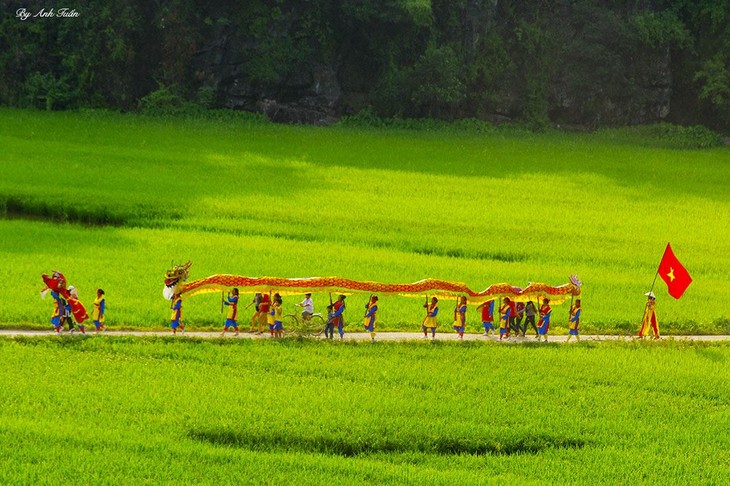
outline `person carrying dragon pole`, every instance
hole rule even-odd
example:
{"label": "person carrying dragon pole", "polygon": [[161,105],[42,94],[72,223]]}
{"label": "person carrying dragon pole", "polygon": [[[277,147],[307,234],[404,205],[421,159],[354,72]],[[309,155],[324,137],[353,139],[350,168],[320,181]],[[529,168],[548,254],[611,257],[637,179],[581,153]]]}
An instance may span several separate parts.
{"label": "person carrying dragon pole", "polygon": [[254,305],[254,312],[251,317],[250,333],[254,333],[257,326],[260,334],[261,330],[260,318],[261,316],[260,305],[262,301],[262,292],[257,292],[252,300],[246,307],[247,310],[251,305]]}
{"label": "person carrying dragon pole", "polygon": [[375,330],[376,314],[378,310],[378,297],[375,295],[371,295],[369,301],[365,306],[366,309],[364,317],[364,326],[365,330],[369,332],[371,337],[371,342],[375,340]]}
{"label": "person carrying dragon pole", "polygon": [[185,334],[185,328],[183,324],[182,307],[182,293],[176,293],[173,297],[171,304],[171,327],[173,332],[173,336],[177,334],[177,329],[179,328],[182,334]]}
{"label": "person carrying dragon pole", "polygon": [[465,296],[461,296],[463,297],[457,298],[457,302],[456,306],[454,310],[454,323],[453,325],[454,329],[458,334],[460,340],[463,340],[465,329],[466,316],[467,306],[467,300]]}
{"label": "person carrying dragon pole", "polygon": [[422,330],[424,334],[424,338],[427,338],[430,329],[432,336],[432,340],[435,339],[435,335],[438,324],[437,317],[439,309],[438,304],[438,298],[434,296],[431,299],[431,304],[428,303],[428,298],[426,298],[426,302],[423,307],[426,308],[426,316],[423,321],[422,326]]}
{"label": "person carrying dragon pole", "polygon": [[345,303],[346,295],[339,295],[338,299],[333,305],[333,309],[332,316],[334,319],[334,325],[337,326],[338,332],[340,339],[344,339],[344,328],[343,330],[344,322],[343,313],[345,309]]}
{"label": "person carrying dragon pole", "polygon": [[547,298],[543,298],[543,303],[539,310],[540,317],[538,323],[538,334],[539,332],[538,341],[543,336],[546,343],[548,339],[548,333],[550,325],[552,310],[549,304],[550,300]]}
{"label": "person carrying dragon pole", "polygon": [[569,335],[566,342],[570,341],[571,337],[575,336],[577,341],[581,340],[580,339],[579,332],[579,324],[581,316],[581,300],[577,299],[574,306],[573,304],[570,309],[569,326]]}
{"label": "person carrying dragon pole", "polygon": [[510,337],[510,325],[513,314],[514,305],[509,297],[504,297],[502,305],[499,310],[500,318],[500,336],[499,340],[502,341],[505,336],[508,340]]}
{"label": "person carrying dragon pole", "polygon": [[494,319],[493,313],[494,309],[495,300],[491,299],[477,306],[477,310],[481,309],[482,313],[482,324],[484,328],[484,337],[490,334],[494,334],[495,330],[493,323]]}
{"label": "person carrying dragon pole", "polygon": [[228,308],[227,316],[221,336],[224,336],[230,327],[233,327],[235,332],[234,336],[239,336],[239,330],[237,322],[238,318],[238,310],[239,292],[238,288],[233,288],[231,294],[228,295],[226,299],[222,300],[222,304]]}
{"label": "person carrying dragon pole", "polygon": [[525,306],[525,318],[523,330],[524,331],[523,336],[527,330],[528,324],[531,325],[535,333],[535,337],[539,339],[538,329],[536,325],[535,317],[538,313],[538,310],[534,302],[530,299]]}

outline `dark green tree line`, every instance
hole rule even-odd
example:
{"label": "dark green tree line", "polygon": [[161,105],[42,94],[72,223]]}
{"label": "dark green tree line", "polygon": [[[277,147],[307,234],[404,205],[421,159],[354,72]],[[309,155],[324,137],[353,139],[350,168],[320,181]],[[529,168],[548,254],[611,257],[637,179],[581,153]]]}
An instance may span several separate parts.
{"label": "dark green tree line", "polygon": [[[67,6],[55,1],[4,2],[0,18],[0,104],[45,109],[104,107],[127,110],[140,108],[140,99],[162,89],[176,99],[212,107],[224,105],[220,85],[230,77],[246,85],[247,92],[276,93],[284,99],[290,94],[281,86],[293,86],[301,72],[316,63],[332,67],[343,92],[339,112],[344,115],[366,107],[383,117],[520,119],[541,127],[551,122],[590,126],[633,123],[636,119],[666,119],[686,124],[701,123],[727,131],[730,126],[730,0],[521,0],[213,0],[118,0],[114,2],[87,0],[76,18],[17,19],[16,10],[23,8],[30,12]],[[236,58],[235,66],[221,68],[220,52]]]}

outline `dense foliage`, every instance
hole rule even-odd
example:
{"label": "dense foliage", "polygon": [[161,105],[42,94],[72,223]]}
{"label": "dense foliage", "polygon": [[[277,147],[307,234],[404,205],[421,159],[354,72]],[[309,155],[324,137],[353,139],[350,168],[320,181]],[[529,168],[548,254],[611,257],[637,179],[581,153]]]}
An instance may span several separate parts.
{"label": "dense foliage", "polygon": [[539,128],[550,122],[598,126],[653,119],[706,125],[727,131],[730,122],[730,3],[711,0],[582,1],[400,0],[259,0],[251,2],[183,0],[120,0],[115,2],[88,0],[75,18],[16,18],[19,7],[33,12],[64,6],[54,1],[6,2],[0,17],[0,104],[55,109],[89,106],[137,109],[141,99],[161,88],[173,105],[191,101],[205,107],[217,105],[221,80],[206,69],[204,59],[218,43],[226,41],[242,60],[233,76],[252,86],[268,87],[297,76],[302,67],[320,63],[334,67],[343,95],[339,114],[353,113],[370,105],[380,117],[495,118],[502,116],[524,119]]}

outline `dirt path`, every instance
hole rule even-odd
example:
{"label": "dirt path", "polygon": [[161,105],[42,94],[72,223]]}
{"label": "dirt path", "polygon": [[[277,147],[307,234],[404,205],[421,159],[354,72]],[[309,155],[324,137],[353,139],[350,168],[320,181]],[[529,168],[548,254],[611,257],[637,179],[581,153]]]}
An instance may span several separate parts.
{"label": "dirt path", "polygon": [[[376,334],[375,341],[431,340],[431,336],[425,339],[422,333],[410,332],[381,332]],[[676,336],[662,336],[662,340],[717,341],[730,341],[730,335],[680,335]],[[110,331],[99,333],[98,336],[173,336],[171,331]],[[55,331],[21,330],[6,330],[0,330],[0,337],[6,336],[11,337],[20,336],[39,337],[56,335]],[[581,335],[581,341],[618,341],[636,339],[631,336],[599,335]],[[192,337],[209,339],[214,338],[220,338],[220,332],[188,332],[177,335],[181,338]],[[227,333],[225,339],[271,339],[270,335],[266,333],[262,335],[245,332],[236,337],[231,333]],[[345,333],[344,341],[370,341],[370,334],[362,332]],[[484,336],[480,334],[465,334],[463,341],[499,341],[498,336]],[[436,333],[436,341],[458,341],[458,334],[451,332]],[[514,338],[505,341],[512,343],[527,343],[536,341],[534,336]],[[549,336],[549,342],[566,343],[568,336],[566,335]],[[88,332],[89,337],[97,336],[94,332]],[[61,337],[69,336],[69,333],[61,333]],[[323,335],[314,339],[324,339]],[[340,340],[338,335],[334,340]],[[575,343],[575,337],[570,341]]]}

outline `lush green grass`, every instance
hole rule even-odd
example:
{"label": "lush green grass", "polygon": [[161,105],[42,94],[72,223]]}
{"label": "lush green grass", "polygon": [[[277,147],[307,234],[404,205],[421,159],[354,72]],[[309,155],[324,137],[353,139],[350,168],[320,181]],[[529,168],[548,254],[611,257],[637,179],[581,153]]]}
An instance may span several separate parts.
{"label": "lush green grass", "polygon": [[156,339],[84,337],[0,339],[0,477],[2,483],[118,482],[123,483],[296,483],[356,484],[361,483],[473,484],[496,481],[502,483],[607,483],[724,484],[730,481],[730,438],[729,345],[673,342],[503,346],[496,343],[396,343],[354,344],[284,341]]}
{"label": "lush green grass", "polygon": [[[584,331],[589,332],[635,332],[658,262],[668,240],[695,280],[680,302],[669,298],[658,281],[660,326],[668,332],[728,332],[727,304],[730,292],[725,282],[730,265],[729,218],[730,151],[725,148],[699,151],[669,149],[612,134],[534,134],[499,128],[492,133],[275,126],[253,121],[176,121],[102,113],[42,113],[0,109],[0,198],[9,214],[31,215],[31,219],[0,220],[0,256],[11,264],[0,267],[5,289],[0,304],[0,326],[47,325],[51,304],[37,299],[41,273],[60,268],[79,289],[88,306],[97,287],[106,289],[111,326],[162,327],[168,318],[167,303],[161,298],[162,274],[171,261],[193,260],[192,279],[220,273],[297,277],[335,275],[364,280],[407,282],[429,277],[463,281],[477,290],[502,281],[520,286],[530,281],[562,284],[575,272],[584,280]],[[415,299],[382,300],[381,328],[414,329],[423,311]],[[217,296],[202,296],[185,303],[188,323],[201,328],[221,325]],[[359,309],[366,297],[353,297],[349,321],[358,322]],[[41,218],[106,224],[97,226],[43,222]],[[568,311],[561,306],[555,319],[557,332]]]}

